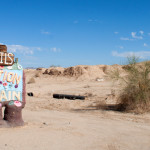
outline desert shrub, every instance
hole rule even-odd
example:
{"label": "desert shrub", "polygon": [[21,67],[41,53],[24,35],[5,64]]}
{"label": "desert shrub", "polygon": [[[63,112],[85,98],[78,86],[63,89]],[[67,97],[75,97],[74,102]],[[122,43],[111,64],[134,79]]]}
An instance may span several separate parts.
{"label": "desert shrub", "polygon": [[53,68],[60,67],[60,65],[51,65],[50,68]]}
{"label": "desert shrub", "polygon": [[30,84],[35,83],[35,79],[33,77],[29,79],[28,84]]}
{"label": "desert shrub", "polygon": [[41,70],[45,67],[39,67],[37,68],[35,69],[37,70]]}
{"label": "desert shrub", "polygon": [[118,100],[119,106],[123,108],[119,108],[120,110],[124,109],[126,111],[132,111],[138,113],[142,113],[148,111],[150,111],[150,61],[142,62],[143,63],[138,63],[138,58],[134,56],[128,58],[128,65],[125,65],[124,67],[125,71],[126,69],[127,75],[123,77],[121,77],[119,71],[117,70],[111,73],[110,77],[116,80],[121,80],[122,86],[123,84]]}
{"label": "desert shrub", "polygon": [[40,72],[36,72],[35,77],[40,77]]}

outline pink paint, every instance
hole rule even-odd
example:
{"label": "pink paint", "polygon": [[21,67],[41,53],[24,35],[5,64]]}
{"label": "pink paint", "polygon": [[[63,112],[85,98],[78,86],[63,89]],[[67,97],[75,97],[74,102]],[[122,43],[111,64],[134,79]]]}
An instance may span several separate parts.
{"label": "pink paint", "polygon": [[7,83],[3,83],[3,86],[7,86]]}
{"label": "pink paint", "polygon": [[0,69],[4,69],[4,66],[0,66]]}
{"label": "pink paint", "polygon": [[18,107],[22,106],[21,102],[17,101],[14,101],[14,105]]}

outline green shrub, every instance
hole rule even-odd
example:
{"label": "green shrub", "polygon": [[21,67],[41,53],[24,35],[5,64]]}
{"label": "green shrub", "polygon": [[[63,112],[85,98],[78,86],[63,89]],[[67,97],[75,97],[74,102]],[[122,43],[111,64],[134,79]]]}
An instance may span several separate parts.
{"label": "green shrub", "polygon": [[120,71],[116,70],[112,73],[111,73],[110,77],[116,80],[121,80],[121,82],[123,86],[118,99],[118,103],[119,103],[121,108],[119,108],[120,110],[123,109],[126,111],[133,111],[137,113],[142,113],[148,111],[150,111],[150,61],[142,62],[143,63],[138,63],[138,58],[134,56],[128,58],[128,65],[126,65],[122,68],[126,69],[127,75],[123,77],[121,77],[119,72]]}

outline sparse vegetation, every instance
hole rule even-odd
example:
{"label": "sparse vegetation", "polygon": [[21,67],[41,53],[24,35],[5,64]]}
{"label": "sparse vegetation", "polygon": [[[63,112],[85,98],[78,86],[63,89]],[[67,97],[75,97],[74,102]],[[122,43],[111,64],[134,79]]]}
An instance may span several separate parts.
{"label": "sparse vegetation", "polygon": [[35,83],[35,79],[33,77],[29,79],[31,80],[28,81],[28,85],[29,84]]}
{"label": "sparse vegetation", "polygon": [[40,77],[40,72],[36,72],[35,77]]}
{"label": "sparse vegetation", "polygon": [[128,58],[128,65],[125,65],[124,67],[125,71],[126,69],[127,75],[123,77],[121,77],[119,72],[120,71],[116,70],[112,73],[111,73],[110,77],[116,80],[121,80],[122,82],[123,87],[121,91],[119,96],[118,101],[120,108],[118,108],[119,110],[132,111],[138,113],[142,113],[148,111],[150,111],[150,61],[142,62],[143,63],[138,63],[138,58],[134,56]]}
{"label": "sparse vegetation", "polygon": [[50,68],[53,68],[60,67],[60,65],[51,65]]}

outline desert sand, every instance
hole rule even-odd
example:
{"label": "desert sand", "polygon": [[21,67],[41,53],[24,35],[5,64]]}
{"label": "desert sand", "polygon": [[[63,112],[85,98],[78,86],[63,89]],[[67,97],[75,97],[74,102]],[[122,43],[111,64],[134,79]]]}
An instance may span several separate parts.
{"label": "desert sand", "polygon": [[[59,67],[46,69],[42,68],[38,69],[25,69],[26,77],[27,92],[33,92],[33,97],[27,96],[26,99],[26,106],[23,110],[23,118],[26,124],[22,127],[6,128],[0,128],[0,150],[73,150],[143,150],[150,150],[150,113],[143,114],[123,113],[124,112],[109,111],[98,109],[98,104],[104,102],[107,104],[115,104],[117,95],[118,94],[122,83],[117,82],[115,83],[108,78],[108,71],[117,68],[125,75],[125,72],[123,66],[115,65],[111,66],[101,65],[95,66],[79,66],[68,68],[63,68]],[[54,99],[53,96],[54,93],[65,94],[70,94],[86,96],[85,100]],[[31,81],[31,77],[35,79]]]}

